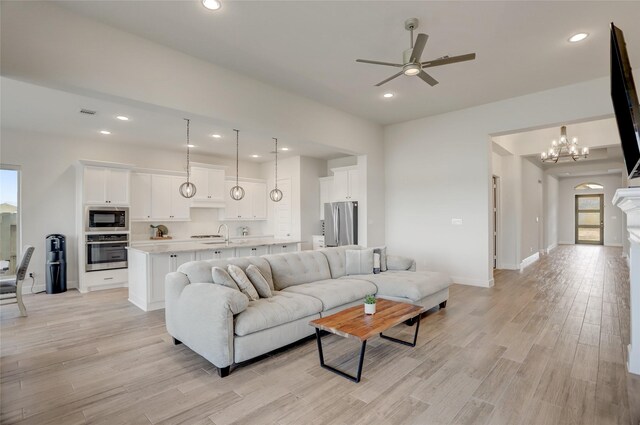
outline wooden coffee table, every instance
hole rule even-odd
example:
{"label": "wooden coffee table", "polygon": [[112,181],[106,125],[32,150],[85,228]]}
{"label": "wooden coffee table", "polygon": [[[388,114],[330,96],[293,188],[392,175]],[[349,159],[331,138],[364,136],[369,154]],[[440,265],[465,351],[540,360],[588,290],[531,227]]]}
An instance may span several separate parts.
{"label": "wooden coffee table", "polygon": [[[372,315],[365,315],[363,305],[358,305],[344,310],[329,316],[311,321],[310,325],[315,327],[320,363],[322,367],[357,383],[361,377],[364,357],[367,340],[372,337],[378,335],[382,338],[413,347],[415,347],[418,335],[420,322],[419,317],[427,308],[420,306],[383,299],[378,299],[376,305],[376,313]],[[321,338],[321,330],[348,338],[352,338],[361,341],[361,347],[357,375],[353,376],[324,363],[324,359]],[[417,317],[413,342],[409,342],[383,335],[383,332],[401,323]]]}

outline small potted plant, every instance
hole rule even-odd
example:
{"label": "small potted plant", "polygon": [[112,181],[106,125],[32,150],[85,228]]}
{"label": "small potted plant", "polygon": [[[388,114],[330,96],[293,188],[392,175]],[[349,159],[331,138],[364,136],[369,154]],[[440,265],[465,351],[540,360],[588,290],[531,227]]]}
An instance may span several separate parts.
{"label": "small potted plant", "polygon": [[371,315],[375,314],[376,310],[376,299],[375,295],[367,295],[364,299],[364,310],[365,314]]}

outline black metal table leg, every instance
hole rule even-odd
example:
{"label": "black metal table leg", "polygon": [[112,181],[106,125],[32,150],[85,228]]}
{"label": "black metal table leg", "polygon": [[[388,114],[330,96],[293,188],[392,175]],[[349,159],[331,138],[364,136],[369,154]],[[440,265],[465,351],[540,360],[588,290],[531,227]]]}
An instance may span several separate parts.
{"label": "black metal table leg", "polygon": [[320,330],[316,328],[316,337],[318,348],[319,358],[321,367],[325,369],[329,370],[335,373],[356,383],[360,382],[362,371],[365,352],[366,346],[366,340],[362,342],[360,352],[358,368],[356,376],[350,375],[340,370],[329,365],[325,364],[324,359],[321,338],[321,334]]}
{"label": "black metal table leg", "polygon": [[392,337],[384,335],[381,333],[378,335],[382,338],[405,345],[412,347],[415,347],[417,342],[418,335],[420,322],[420,315],[419,315],[415,318],[416,322],[416,328],[413,343],[402,340]]}

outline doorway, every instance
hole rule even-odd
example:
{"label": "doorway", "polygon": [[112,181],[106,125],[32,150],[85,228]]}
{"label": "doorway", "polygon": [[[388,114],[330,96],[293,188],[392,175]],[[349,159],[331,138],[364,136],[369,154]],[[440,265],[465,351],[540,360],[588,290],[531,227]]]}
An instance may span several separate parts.
{"label": "doorway", "polygon": [[592,195],[575,195],[575,244],[589,244],[604,245],[604,194],[594,194]]}

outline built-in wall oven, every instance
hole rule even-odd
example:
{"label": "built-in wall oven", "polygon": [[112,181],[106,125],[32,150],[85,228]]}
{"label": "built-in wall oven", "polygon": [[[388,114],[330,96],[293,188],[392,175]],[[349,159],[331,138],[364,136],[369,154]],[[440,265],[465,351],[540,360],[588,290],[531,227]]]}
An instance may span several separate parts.
{"label": "built-in wall oven", "polygon": [[113,232],[125,232],[129,230],[129,207],[112,207],[86,206],[85,211],[85,231],[88,232]]}
{"label": "built-in wall oven", "polygon": [[127,254],[127,248],[129,244],[128,234],[109,233],[111,234],[92,234],[86,235],[86,272],[101,270],[119,269],[128,267]]}

